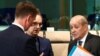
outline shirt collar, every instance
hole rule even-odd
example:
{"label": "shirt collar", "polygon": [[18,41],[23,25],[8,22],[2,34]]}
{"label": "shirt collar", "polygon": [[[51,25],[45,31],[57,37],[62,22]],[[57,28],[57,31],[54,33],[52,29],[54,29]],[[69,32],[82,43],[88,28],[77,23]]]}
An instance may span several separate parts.
{"label": "shirt collar", "polygon": [[82,46],[83,48],[86,40],[86,38],[88,34],[88,32],[87,32],[82,39],[81,39],[77,41],[77,45],[79,45],[78,41],[82,41]]}
{"label": "shirt collar", "polygon": [[82,48],[84,46],[86,39],[86,38],[88,34],[89,33],[86,33],[83,38],[78,41],[82,41]]}
{"label": "shirt collar", "polygon": [[18,23],[17,22],[13,22],[12,24],[17,26],[20,27],[24,32],[24,27]]}
{"label": "shirt collar", "polygon": [[84,43],[88,34],[87,32],[81,40],[80,38],[80,41],[84,41]]}

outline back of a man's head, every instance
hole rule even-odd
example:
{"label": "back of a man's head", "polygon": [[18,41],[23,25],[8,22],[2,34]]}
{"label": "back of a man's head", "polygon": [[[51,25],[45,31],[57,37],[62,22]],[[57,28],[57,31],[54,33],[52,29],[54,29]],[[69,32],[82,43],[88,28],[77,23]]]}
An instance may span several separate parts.
{"label": "back of a man's head", "polygon": [[15,16],[16,17],[23,17],[30,14],[30,15],[35,16],[36,16],[36,15],[38,12],[36,7],[35,6],[35,5],[28,1],[21,1],[23,2],[19,2],[16,7]]}

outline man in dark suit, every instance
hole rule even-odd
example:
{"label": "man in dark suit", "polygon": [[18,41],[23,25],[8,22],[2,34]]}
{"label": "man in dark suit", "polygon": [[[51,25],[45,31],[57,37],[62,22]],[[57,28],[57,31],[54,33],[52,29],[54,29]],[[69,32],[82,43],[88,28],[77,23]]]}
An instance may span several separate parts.
{"label": "man in dark suit", "polygon": [[35,41],[31,39],[31,38],[26,35],[24,31],[25,31],[31,26],[33,21],[38,13],[37,9],[36,8],[31,2],[27,1],[22,1],[24,2],[19,2],[17,6],[16,5],[15,19],[11,26],[10,26],[6,29],[5,30],[0,32],[0,56],[38,56],[37,52],[36,51]]}
{"label": "man in dark suit", "polygon": [[[73,47],[74,46],[76,45],[77,47],[79,45],[84,48],[88,51],[95,56],[100,56],[100,37],[92,34],[90,33],[89,32],[88,27],[88,23],[85,17],[86,16],[79,15],[75,15],[77,16],[72,17],[70,21],[71,34],[74,39],[74,40],[70,42],[68,51],[68,55]],[[81,42],[81,43],[78,42],[82,41]]]}
{"label": "man in dark suit", "polygon": [[36,17],[36,18],[33,22],[33,26],[32,26],[28,29],[29,30],[25,32],[32,38],[35,39],[38,53],[41,55],[39,56],[53,56],[53,53],[50,41],[48,39],[38,36],[38,34],[42,26],[42,17],[39,13]]}

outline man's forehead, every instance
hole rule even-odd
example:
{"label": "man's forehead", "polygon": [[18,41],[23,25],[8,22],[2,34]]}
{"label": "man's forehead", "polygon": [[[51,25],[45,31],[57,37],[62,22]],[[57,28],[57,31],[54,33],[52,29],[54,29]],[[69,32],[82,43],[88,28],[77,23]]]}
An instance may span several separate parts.
{"label": "man's forehead", "polygon": [[79,15],[77,16],[75,16],[71,18],[70,23],[75,23],[73,22],[77,23],[81,23],[83,18],[85,17]]}
{"label": "man's forehead", "polygon": [[79,23],[81,20],[77,18],[72,18],[74,19],[71,19],[70,23]]}
{"label": "man's forehead", "polygon": [[73,21],[79,21],[84,17],[80,16],[76,16],[71,19]]}

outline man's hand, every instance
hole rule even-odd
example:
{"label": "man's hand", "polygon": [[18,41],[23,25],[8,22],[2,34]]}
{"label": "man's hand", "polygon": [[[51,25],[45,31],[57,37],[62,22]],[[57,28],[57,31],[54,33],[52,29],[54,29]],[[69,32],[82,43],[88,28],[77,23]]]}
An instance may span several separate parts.
{"label": "man's hand", "polygon": [[40,56],[44,56],[44,55],[43,51],[40,55]]}

